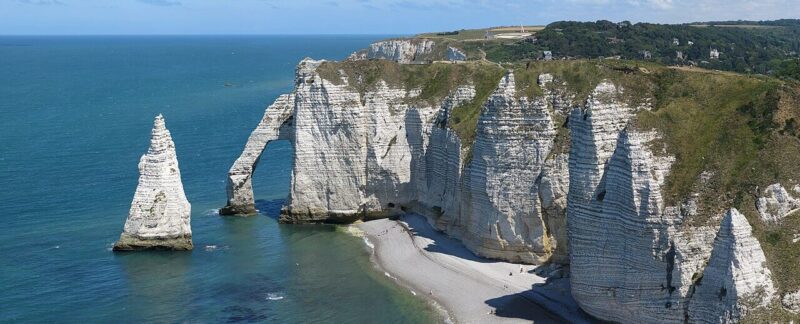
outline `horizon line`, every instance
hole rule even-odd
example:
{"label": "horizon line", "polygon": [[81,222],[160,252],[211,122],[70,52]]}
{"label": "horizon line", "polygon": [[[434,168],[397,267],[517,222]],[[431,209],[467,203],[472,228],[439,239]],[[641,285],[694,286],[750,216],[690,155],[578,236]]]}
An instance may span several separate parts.
{"label": "horizon line", "polygon": [[99,34],[0,34],[0,37],[75,37],[108,36],[413,36],[421,33],[373,33],[369,34],[365,33],[321,33],[315,34],[311,33],[307,34],[277,33],[241,33],[237,34],[233,33],[222,33],[218,34],[210,33],[195,33],[177,34],[167,33],[163,34],[151,33],[135,33],[103,34],[97,33]]}

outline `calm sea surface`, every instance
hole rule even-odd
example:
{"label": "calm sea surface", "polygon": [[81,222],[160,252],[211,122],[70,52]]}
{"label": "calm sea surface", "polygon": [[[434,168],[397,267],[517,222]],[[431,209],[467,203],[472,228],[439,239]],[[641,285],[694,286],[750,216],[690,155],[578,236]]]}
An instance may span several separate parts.
{"label": "calm sea surface", "polygon": [[[0,243],[0,322],[204,322],[383,323],[429,322],[437,319],[426,303],[398,287],[372,268],[364,242],[330,226],[278,225],[276,218],[290,182],[291,148],[287,143],[275,143],[267,150],[254,177],[257,205],[263,214],[248,218],[222,218],[214,211],[225,204],[225,175],[269,103],[280,94],[291,90],[294,65],[304,57],[339,59],[383,36],[273,36],[165,37],[0,37]],[[137,161],[147,148],[153,117],[162,112],[175,141],[186,193],[191,203],[195,251],[185,253],[167,252],[113,254],[109,249],[121,232],[137,182]]]}

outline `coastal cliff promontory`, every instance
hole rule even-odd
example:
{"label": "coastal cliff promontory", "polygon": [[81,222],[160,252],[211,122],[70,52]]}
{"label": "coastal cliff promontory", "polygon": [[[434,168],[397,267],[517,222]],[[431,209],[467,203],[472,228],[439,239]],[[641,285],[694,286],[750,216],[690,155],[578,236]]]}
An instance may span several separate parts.
{"label": "coastal cliff promontory", "polygon": [[431,225],[457,239],[479,256],[524,263],[568,265],[572,296],[586,313],[603,320],[622,322],[729,322],[747,318],[770,319],[787,317],[779,297],[790,311],[800,286],[789,270],[800,263],[792,249],[797,249],[796,199],[784,189],[798,185],[800,151],[797,88],[775,80],[708,71],[670,68],[651,63],[606,60],[540,61],[498,64],[481,60],[419,64],[421,56],[430,61],[464,61],[465,55],[453,60],[430,39],[381,41],[341,62],[304,60],[298,65],[294,89],[270,106],[229,174],[227,214],[253,214],[252,173],[266,145],[273,140],[290,140],[294,149],[291,187],[280,220],[287,223],[321,222],[346,223],[412,212],[424,215]]}
{"label": "coastal cliff promontory", "polygon": [[189,250],[193,248],[190,222],[191,212],[191,207],[184,192],[174,144],[170,133],[167,129],[162,115],[158,115],[154,121],[149,149],[141,158],[138,166],[140,175],[138,184],[124,228],[119,240],[115,243],[113,249],[117,251],[144,250]]}

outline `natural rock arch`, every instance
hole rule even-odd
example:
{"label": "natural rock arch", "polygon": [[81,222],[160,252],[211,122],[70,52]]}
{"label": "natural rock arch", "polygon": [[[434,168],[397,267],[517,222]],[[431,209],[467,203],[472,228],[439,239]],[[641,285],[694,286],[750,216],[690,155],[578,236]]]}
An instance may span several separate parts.
{"label": "natural rock arch", "polygon": [[293,126],[294,94],[285,94],[278,97],[273,104],[268,107],[260,122],[249,138],[242,153],[228,172],[227,191],[228,200],[226,206],[220,209],[220,215],[252,215],[256,213],[252,184],[252,176],[263,152],[269,143],[278,140],[292,140],[294,130]]}

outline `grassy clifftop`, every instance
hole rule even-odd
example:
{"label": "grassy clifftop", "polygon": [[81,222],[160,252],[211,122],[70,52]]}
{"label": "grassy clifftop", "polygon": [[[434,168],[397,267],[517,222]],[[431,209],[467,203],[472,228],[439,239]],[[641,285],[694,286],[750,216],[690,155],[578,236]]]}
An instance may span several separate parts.
{"label": "grassy clifftop", "polygon": [[374,89],[381,80],[385,82],[390,86],[408,89],[421,89],[420,96],[408,99],[410,103],[424,103],[430,105],[438,104],[447,96],[460,86],[473,85],[477,91],[474,99],[468,103],[460,105],[453,110],[448,126],[455,130],[465,145],[470,145],[474,140],[476,127],[481,108],[504,74],[506,70],[495,64],[486,62],[472,62],[461,64],[438,63],[434,64],[399,64],[384,60],[369,60],[364,61],[325,62],[317,70],[322,78],[338,85],[343,84],[342,75],[348,76],[350,86],[361,93]]}

